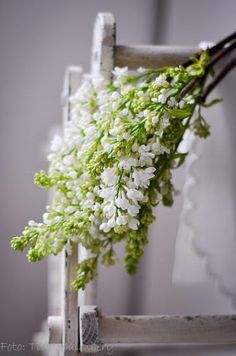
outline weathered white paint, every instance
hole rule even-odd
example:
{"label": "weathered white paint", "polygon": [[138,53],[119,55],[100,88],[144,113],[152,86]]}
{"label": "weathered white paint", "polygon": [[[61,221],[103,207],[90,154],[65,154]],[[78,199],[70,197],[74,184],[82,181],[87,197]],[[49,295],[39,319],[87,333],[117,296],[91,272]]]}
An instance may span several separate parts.
{"label": "weathered white paint", "polygon": [[236,315],[207,315],[187,316],[183,315],[177,316],[160,315],[156,316],[117,316],[99,317],[99,332],[101,342],[114,344],[121,343],[168,343],[200,343],[227,344],[236,343]]}
{"label": "weathered white paint", "polygon": [[116,40],[116,36],[115,21],[113,14],[109,13],[99,13],[96,18],[93,35],[92,59],[91,64],[91,72],[94,74],[102,74],[109,82],[112,78],[112,71],[114,67],[114,48]]}
{"label": "weathered white paint", "polygon": [[236,344],[236,315],[203,315],[187,316],[183,315],[133,316],[109,316],[103,315],[98,311],[96,307],[80,308],[80,350],[91,350],[94,352],[99,349],[100,345],[107,344],[111,345],[130,344],[179,344],[183,343],[214,344]]}

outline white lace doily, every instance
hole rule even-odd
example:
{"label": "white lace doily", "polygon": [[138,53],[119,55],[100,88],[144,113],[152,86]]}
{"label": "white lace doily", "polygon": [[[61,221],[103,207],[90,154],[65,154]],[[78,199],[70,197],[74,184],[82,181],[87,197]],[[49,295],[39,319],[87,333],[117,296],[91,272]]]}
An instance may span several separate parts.
{"label": "white lace doily", "polygon": [[175,259],[173,274],[173,283],[178,284],[189,284],[207,281],[207,275],[214,279],[217,283],[221,292],[230,297],[236,306],[236,280],[235,276],[236,268],[236,113],[235,86],[236,72],[231,72],[220,87],[220,91],[214,93],[214,97],[221,97],[225,100],[211,109],[207,109],[206,116],[211,128],[211,136],[205,140],[189,136],[187,140],[191,148],[186,164],[186,175],[183,193],[183,207],[176,240]]}

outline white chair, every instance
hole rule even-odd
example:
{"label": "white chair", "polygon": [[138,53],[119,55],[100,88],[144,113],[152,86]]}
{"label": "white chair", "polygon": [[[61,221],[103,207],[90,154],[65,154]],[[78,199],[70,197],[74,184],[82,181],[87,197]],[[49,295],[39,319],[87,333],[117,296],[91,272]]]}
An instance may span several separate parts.
{"label": "white chair", "polygon": [[[84,292],[79,294],[72,289],[71,284],[74,278],[75,267],[79,259],[87,257],[88,251],[75,247],[71,256],[65,256],[49,257],[49,311],[50,315],[48,320],[49,326],[49,343],[59,345],[51,349],[48,354],[53,355],[75,355],[79,352],[97,352],[105,345],[129,344],[188,343],[236,343],[236,316],[232,315],[174,316],[104,316],[97,310],[96,293],[96,280],[90,283]],[[191,48],[158,46],[124,46],[116,44],[116,25],[113,15],[109,13],[99,13],[95,22],[92,54],[91,73],[101,73],[107,80],[112,80],[112,71],[115,66],[128,66],[131,70],[139,67],[152,68],[168,65],[175,65],[183,63],[194,54],[195,49]],[[67,98],[75,92],[79,85],[81,77],[81,71],[79,67],[71,67],[66,71],[64,93],[64,121],[69,120],[70,114],[70,106]]]}

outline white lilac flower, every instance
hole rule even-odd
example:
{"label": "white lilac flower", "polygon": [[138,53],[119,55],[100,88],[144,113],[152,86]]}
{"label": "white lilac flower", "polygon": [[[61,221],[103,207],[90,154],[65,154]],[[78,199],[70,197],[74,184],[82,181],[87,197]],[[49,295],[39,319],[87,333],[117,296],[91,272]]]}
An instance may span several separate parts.
{"label": "white lilac flower", "polygon": [[125,83],[128,76],[128,67],[125,67],[121,68],[115,67],[114,71],[113,69],[113,74],[115,78],[114,83],[113,81],[114,86],[123,88],[122,89],[122,91],[126,90],[125,86],[123,84]]}
{"label": "white lilac flower", "polygon": [[152,123],[154,124],[158,122],[159,120],[159,115],[155,115],[157,116],[152,117]]}
{"label": "white lilac flower", "polygon": [[94,201],[91,199],[86,199],[84,202],[84,207],[87,208],[92,208],[94,204]]}
{"label": "white lilac flower", "polygon": [[92,208],[95,213],[99,211],[101,206],[101,204],[97,202],[97,203],[94,204]]}
{"label": "white lilac flower", "polygon": [[133,175],[134,182],[137,188],[141,187],[146,188],[149,186],[151,178],[155,177],[154,176],[154,173],[156,169],[154,167],[150,167],[145,169],[140,170],[136,170],[134,171],[132,177]]}
{"label": "white lilac flower", "polygon": [[122,192],[119,192],[118,196],[115,201],[116,201],[116,203],[117,207],[122,209],[123,210],[127,210],[129,206],[129,202],[125,195],[124,191],[120,191]]}
{"label": "white lilac flower", "polygon": [[63,162],[66,166],[70,166],[74,164],[75,162],[75,157],[73,155],[69,155],[65,157],[64,156]]}
{"label": "white lilac flower", "polygon": [[179,104],[179,108],[182,109],[185,105],[185,101],[184,100],[180,100]]}
{"label": "white lilac flower", "polygon": [[137,70],[137,72],[142,73],[146,72],[146,69],[142,67],[139,67]]}
{"label": "white lilac flower", "polygon": [[72,213],[76,211],[78,209],[74,206],[68,206],[65,210],[66,213]]}
{"label": "white lilac flower", "polygon": [[128,208],[127,211],[128,209],[128,214],[133,217],[135,217],[139,212],[140,208],[141,207],[137,205],[133,205],[129,204]]}
{"label": "white lilac flower", "polygon": [[160,144],[159,140],[158,140],[152,144],[152,151],[155,155],[159,155],[164,153],[164,152],[168,153],[169,152],[169,148],[168,150],[167,148]]}
{"label": "white lilac flower", "polygon": [[51,143],[50,150],[53,152],[58,152],[62,149],[63,145],[63,141],[62,137],[58,136],[60,135],[55,135],[55,136],[52,141]]}
{"label": "white lilac flower", "polygon": [[29,226],[31,227],[36,226],[36,222],[33,220],[29,220],[28,223]]}
{"label": "white lilac flower", "polygon": [[117,92],[113,92],[111,95],[111,98],[115,100],[119,98],[120,96],[121,95]]}
{"label": "white lilac flower", "polygon": [[50,219],[50,214],[46,213],[44,213],[43,216],[43,221],[45,224],[49,223]]}
{"label": "white lilac flower", "polygon": [[139,220],[135,219],[136,218],[131,218],[128,223],[128,226],[133,230],[137,230],[140,223]]}
{"label": "white lilac flower", "polygon": [[127,223],[127,218],[125,217],[126,216],[119,213],[117,219],[116,218],[116,223],[118,226],[122,225],[126,225]]}
{"label": "white lilac flower", "polygon": [[165,74],[161,74],[154,80],[154,84],[158,86],[162,86],[166,84],[168,84],[168,83],[166,79],[166,75]]}
{"label": "white lilac flower", "polygon": [[157,98],[153,98],[150,100],[154,103],[158,103],[158,99]]}
{"label": "white lilac flower", "polygon": [[125,140],[129,140],[131,137],[130,133],[126,132],[122,134],[122,136]]}
{"label": "white lilac flower", "polygon": [[169,107],[174,107],[177,103],[176,99],[174,97],[170,97],[170,98],[167,103]]}
{"label": "white lilac flower", "polygon": [[116,101],[112,103],[112,110],[114,110],[114,111],[119,107],[119,103],[120,102]]}
{"label": "white lilac flower", "polygon": [[122,110],[121,113],[123,116],[127,116],[129,112],[127,108],[126,108]]}
{"label": "white lilac flower", "polygon": [[101,143],[103,147],[105,152],[110,153],[112,150],[112,145],[110,139],[108,137],[104,137],[101,139]]}
{"label": "white lilac flower", "polygon": [[115,197],[116,193],[116,189],[113,187],[109,187],[111,188],[101,188],[99,192],[99,196],[105,200],[106,201],[113,201]]}
{"label": "white lilac flower", "polygon": [[136,189],[130,189],[126,188],[127,193],[127,197],[133,201],[133,202],[137,203],[137,201],[141,201],[143,199],[143,195],[142,191],[140,191]]}
{"label": "white lilac flower", "polygon": [[122,168],[128,171],[133,167],[136,167],[138,165],[138,161],[137,159],[133,157],[128,157],[130,158],[121,158],[119,164],[118,163],[119,168]]}
{"label": "white lilac flower", "polygon": [[138,151],[140,154],[139,161],[139,165],[142,167],[147,166],[151,166],[153,162],[153,158],[156,156],[151,152],[150,151],[150,146],[141,145],[138,150]]}
{"label": "white lilac flower", "polygon": [[107,224],[111,229],[115,227],[116,225],[116,215],[114,214],[107,222]]}
{"label": "white lilac flower", "polygon": [[70,171],[68,175],[70,178],[75,179],[77,178],[77,174],[76,171]]}
{"label": "white lilac flower", "polygon": [[115,67],[113,71],[114,76],[119,77],[128,76],[128,68],[127,66],[125,67],[121,67],[123,68],[117,67]]}
{"label": "white lilac flower", "polygon": [[132,146],[132,152],[137,152],[139,148],[139,146],[137,142],[135,142]]}
{"label": "white lilac flower", "polygon": [[100,230],[106,233],[107,233],[111,230],[111,226],[108,225],[108,223],[104,222],[100,225]]}
{"label": "white lilac flower", "polygon": [[163,94],[160,94],[158,97],[158,102],[162,103],[160,104],[165,104],[167,100],[167,96]]}
{"label": "white lilac flower", "polygon": [[[182,78],[192,79],[188,70],[182,67],[172,68],[163,68],[163,73],[150,70],[140,69],[138,75],[129,77],[128,67],[114,69],[113,73],[114,79],[112,85],[108,86],[106,80],[100,76],[85,75],[76,93],[70,99],[70,120],[66,122],[63,135],[54,137],[49,155],[50,165],[48,174],[41,172],[36,179],[36,183],[48,189],[53,188],[55,192],[52,203],[43,216],[43,223],[29,222],[29,226],[23,232],[23,249],[28,241],[30,249],[28,256],[31,262],[53,253],[57,254],[65,247],[69,253],[74,243],[81,243],[98,256],[109,260],[114,244],[125,239],[127,254],[126,265],[128,272],[133,271],[138,259],[142,254],[147,238],[146,234],[147,228],[153,219],[152,205],[172,195],[171,173],[170,169],[163,170],[159,160],[167,159],[167,164],[171,167],[171,153],[175,153],[178,142],[170,134],[172,126],[171,108],[181,108],[191,103],[193,110],[201,91],[194,89],[178,102],[177,93],[187,82],[181,82]],[[76,278],[76,288],[85,287],[84,276],[91,275],[82,271]],[[33,245],[35,236],[38,236],[35,250],[29,244]],[[184,132],[186,122],[183,118],[180,124]],[[94,273],[89,263],[84,270]],[[15,245],[19,247],[19,240],[15,239]],[[113,263],[111,258],[108,264]],[[85,263],[91,262],[85,259]]]}
{"label": "white lilac flower", "polygon": [[116,213],[116,208],[113,202],[109,202],[111,203],[106,204],[103,209],[103,213],[106,218],[109,219]]}
{"label": "white lilac flower", "polygon": [[116,168],[112,167],[113,168],[105,168],[101,175],[101,179],[104,184],[108,186],[112,186],[116,185],[116,184],[118,180],[118,176],[116,172]]}

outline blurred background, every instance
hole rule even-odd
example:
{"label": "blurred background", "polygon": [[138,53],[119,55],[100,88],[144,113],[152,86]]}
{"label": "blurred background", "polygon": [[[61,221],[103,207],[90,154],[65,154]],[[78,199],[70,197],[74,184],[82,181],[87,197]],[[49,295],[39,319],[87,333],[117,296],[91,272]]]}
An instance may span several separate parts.
{"label": "blurred background", "polygon": [[[47,201],[47,194],[33,185],[34,172],[46,167],[43,147],[48,139],[50,129],[61,122],[61,110],[60,97],[65,69],[69,65],[81,65],[85,70],[89,70],[93,24],[97,12],[105,11],[114,13],[117,24],[117,42],[124,44],[160,44],[197,46],[201,40],[215,41],[234,31],[235,24],[236,2],[232,0],[223,1],[217,0],[97,0],[0,0],[0,123],[1,127],[0,152],[1,203],[0,226],[1,231],[0,248],[0,342],[28,344],[35,332],[40,330],[41,323],[47,316],[47,261],[33,265],[29,265],[24,254],[16,253],[10,249],[9,243],[12,236],[20,234],[29,219],[40,220]],[[132,278],[127,276],[121,264],[108,270],[102,268],[99,278],[98,303],[105,313],[116,314],[125,314],[232,313],[236,311],[228,298],[219,291],[214,281],[208,276],[193,285],[179,285],[173,283],[172,277],[175,254],[175,244],[182,201],[181,195],[176,198],[173,209],[157,208],[158,218],[150,231],[150,243],[147,247],[137,274]],[[174,349],[167,351],[162,350],[157,354],[186,355],[235,355],[236,350],[219,348],[212,351],[190,350],[186,351]],[[178,170],[175,179],[177,187],[182,188],[184,177],[184,170]],[[23,354],[28,356],[34,354],[28,349]],[[6,352],[0,350],[0,354],[16,354],[13,352]],[[231,83],[233,89],[235,92],[235,81]],[[203,265],[199,263],[199,269],[204,269]]]}

